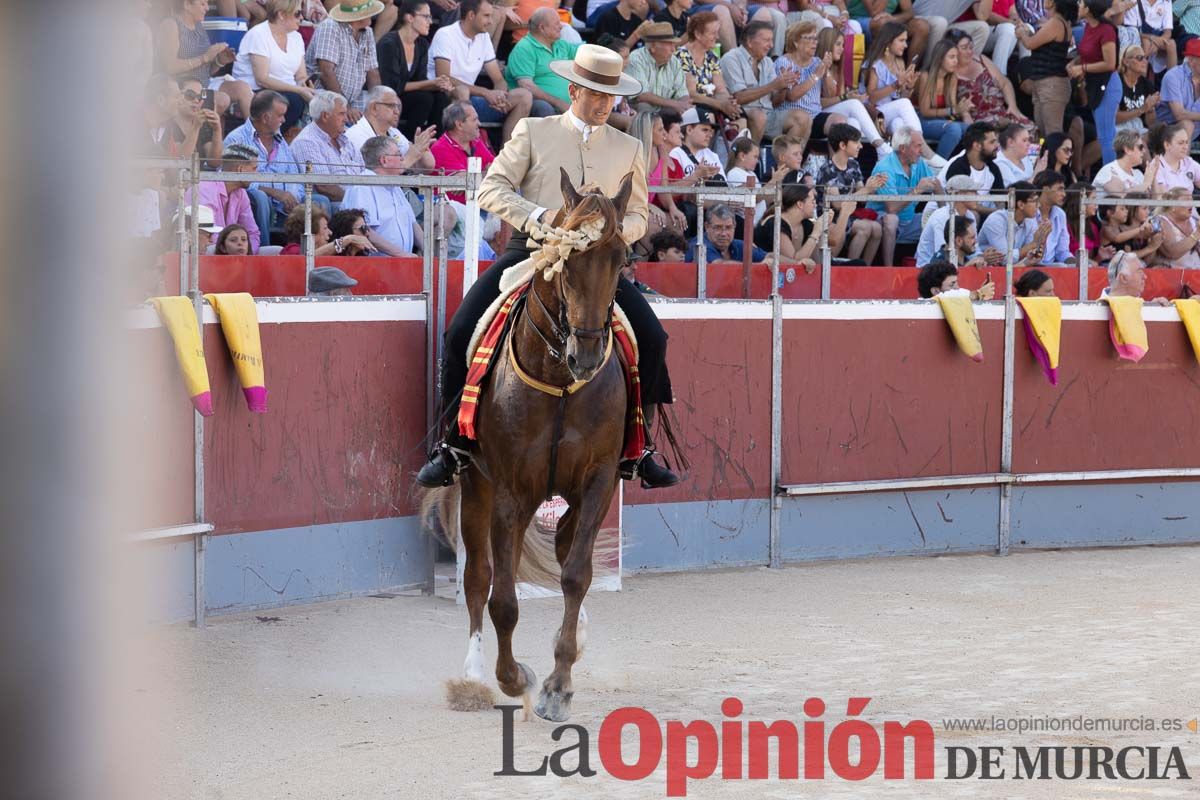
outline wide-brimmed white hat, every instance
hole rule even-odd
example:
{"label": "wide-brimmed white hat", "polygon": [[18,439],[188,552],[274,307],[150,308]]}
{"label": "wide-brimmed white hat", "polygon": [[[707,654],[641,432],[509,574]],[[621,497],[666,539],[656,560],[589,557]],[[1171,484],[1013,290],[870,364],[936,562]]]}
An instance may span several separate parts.
{"label": "wide-brimmed white hat", "polygon": [[379,0],[344,0],[328,12],[329,16],[336,21],[346,23],[358,21],[376,16],[384,10],[384,3]]}
{"label": "wide-brimmed white hat", "polygon": [[583,43],[577,50],[573,61],[567,60],[550,61],[549,67],[556,74],[575,84],[606,94],[618,96],[632,96],[642,93],[642,86],[638,80],[623,73],[623,59],[618,53],[601,46]]}

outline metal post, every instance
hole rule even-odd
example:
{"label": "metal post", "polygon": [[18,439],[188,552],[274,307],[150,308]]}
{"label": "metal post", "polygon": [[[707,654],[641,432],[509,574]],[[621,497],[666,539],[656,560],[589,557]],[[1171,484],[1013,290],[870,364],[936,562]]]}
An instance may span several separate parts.
{"label": "metal post", "polygon": [[176,231],[179,259],[179,295],[186,295],[190,272],[189,259],[191,255],[189,240],[190,233],[184,211],[186,194],[184,188],[195,176],[187,170],[180,169],[178,173],[178,194],[179,200],[176,215]]}
{"label": "metal post", "polygon": [[427,405],[426,410],[427,430],[432,430],[436,424],[437,364],[436,344],[440,333],[435,326],[435,315],[433,269],[434,259],[431,229],[433,201],[433,189],[423,186],[420,190],[423,211],[422,228],[424,246],[422,253],[423,267],[422,290],[425,298],[426,310],[426,349]]}
{"label": "metal post", "polygon": [[1086,204],[1081,197],[1079,213],[1079,247],[1077,258],[1079,273],[1079,300],[1085,302],[1088,298],[1088,254],[1086,244],[1086,214],[1085,210]]}
{"label": "metal post", "polygon": [[[420,187],[423,211],[422,222],[423,243],[422,254],[423,267],[422,284],[426,310],[426,374],[427,398],[426,411],[427,429],[434,441],[430,442],[431,449],[441,433],[441,426],[438,417],[439,376],[438,345],[441,339],[441,327],[437,324],[435,316],[433,271],[434,262],[433,216],[436,211],[433,189],[429,187]],[[426,549],[427,564],[423,594],[432,595],[436,592],[435,566],[437,547],[433,537],[428,536]],[[444,273],[441,279],[444,293]]]}
{"label": "metal post", "polygon": [[465,241],[463,287],[464,296],[477,278],[478,268],[480,229],[478,198],[478,190],[481,174],[481,159],[477,157],[468,158],[466,201]]}
{"label": "metal post", "polygon": [[821,300],[829,300],[831,297],[831,254],[829,249],[828,236],[828,224],[822,226],[820,241],[819,245],[821,253]]}
{"label": "metal post", "polygon": [[[305,296],[309,294],[309,282],[315,261],[315,239],[312,229],[312,211],[314,184],[308,183],[304,185],[305,199],[304,249],[305,255]],[[306,174],[311,176],[311,162],[307,162],[306,167]]]}
{"label": "metal post", "polygon": [[782,335],[783,331],[782,298],[777,288],[772,290],[772,343],[771,436],[771,471],[770,480],[771,502],[769,513],[769,544],[768,563],[771,568],[779,568],[782,564],[781,541],[781,526],[782,496],[780,491],[782,446]]}
{"label": "metal post", "polygon": [[[446,328],[448,266],[442,240],[437,240],[434,246],[436,246],[437,283],[436,336],[436,349],[438,377],[437,394],[439,400],[438,407],[441,408],[441,392],[442,388],[440,384],[441,367],[444,356],[444,335]],[[443,195],[439,195],[434,202],[434,219],[428,221],[428,229],[433,237],[438,236],[437,231],[441,229],[441,225],[436,225],[436,216],[439,212],[438,206]]]}
{"label": "metal post", "polygon": [[954,222],[957,215],[953,202],[950,202],[947,226],[945,231],[946,241],[946,247],[949,263],[955,267],[959,266],[959,254],[954,240],[955,228]]}
{"label": "metal post", "polygon": [[[751,267],[754,245],[753,241],[754,215],[756,207],[756,194],[748,193],[743,196],[743,261],[742,294],[743,299],[749,299],[751,282]],[[756,179],[752,176],[747,179],[746,187],[754,188]]]}
{"label": "metal post", "polygon": [[775,188],[775,194],[773,204],[773,246],[772,253],[773,257],[772,270],[772,283],[771,294],[778,293],[781,287],[780,282],[780,249],[781,227],[782,193],[782,183],[776,183]]}
{"label": "metal post", "polygon": [[[1014,281],[1014,268],[1013,251],[1015,244],[1015,221],[1012,213],[1015,208],[1015,192],[1010,189],[1007,200],[1009,211],[1007,240],[1005,310],[1003,390],[1002,401],[1002,436],[1000,472],[1006,474],[1012,473],[1015,361],[1015,316],[1016,300],[1012,289]],[[1009,554],[1011,522],[1011,485],[1006,481],[1000,487],[999,518],[997,552],[1001,555]]]}
{"label": "metal post", "polygon": [[[189,281],[181,287],[181,293],[191,294],[202,342],[204,337],[203,298],[200,287],[199,208],[199,154],[193,154],[191,173],[191,226],[189,248],[191,252]],[[193,411],[194,487],[194,522],[199,523],[205,522],[204,425],[204,417],[197,411]],[[205,556],[208,533],[199,532],[194,535],[194,626],[201,627],[205,626],[206,610]]]}
{"label": "metal post", "polygon": [[697,218],[696,222],[697,230],[697,299],[706,299],[707,289],[707,247],[705,243],[704,222],[704,200],[702,194],[696,194]]}

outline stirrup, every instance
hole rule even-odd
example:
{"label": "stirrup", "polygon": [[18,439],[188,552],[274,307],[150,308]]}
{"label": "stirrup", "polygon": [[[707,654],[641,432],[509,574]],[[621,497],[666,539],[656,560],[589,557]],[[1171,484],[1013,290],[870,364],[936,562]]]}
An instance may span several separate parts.
{"label": "stirrup", "polygon": [[471,463],[471,457],[468,451],[443,443],[430,456],[428,461],[419,471],[416,479],[418,483],[429,488],[443,487],[452,485],[456,479]]}

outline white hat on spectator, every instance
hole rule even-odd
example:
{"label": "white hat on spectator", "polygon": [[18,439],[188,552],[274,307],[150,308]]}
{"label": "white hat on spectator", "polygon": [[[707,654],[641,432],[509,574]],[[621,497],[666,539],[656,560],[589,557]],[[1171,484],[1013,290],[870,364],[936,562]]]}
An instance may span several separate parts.
{"label": "white hat on spectator", "polygon": [[549,67],[554,73],[571,82],[604,94],[619,96],[632,96],[642,93],[642,86],[638,80],[623,73],[623,59],[619,54],[605,47],[591,44],[583,44],[577,50],[573,61],[567,60],[558,60],[550,62]]}
{"label": "white hat on spectator", "polygon": [[329,16],[336,21],[344,23],[349,23],[377,16],[384,10],[384,3],[379,0],[344,0],[328,12]]}
{"label": "white hat on spectator", "polygon": [[973,193],[977,191],[977,187],[972,179],[966,175],[955,175],[948,180],[946,186],[947,193]]}
{"label": "white hat on spectator", "polygon": [[[206,205],[199,205],[198,211],[199,230],[207,232],[214,235],[221,233],[222,227],[215,224],[215,215],[213,209]],[[185,208],[182,213],[185,215],[185,225],[190,228],[190,208]],[[176,212],[173,218],[173,222],[177,223],[181,212]]]}

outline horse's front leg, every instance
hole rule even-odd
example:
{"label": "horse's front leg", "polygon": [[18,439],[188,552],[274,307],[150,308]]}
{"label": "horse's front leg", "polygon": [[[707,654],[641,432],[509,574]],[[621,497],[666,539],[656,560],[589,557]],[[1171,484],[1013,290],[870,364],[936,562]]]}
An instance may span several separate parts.
{"label": "horse's front leg", "polygon": [[564,616],[555,644],[555,668],[544,683],[534,710],[542,718],[556,722],[566,721],[570,715],[570,705],[573,694],[571,670],[579,655],[577,634],[582,604],[591,583],[593,550],[599,527],[610,505],[616,482],[615,469],[593,476],[578,497],[572,500],[570,519],[564,518],[565,525],[560,525],[556,538],[556,547],[562,569],[561,586],[565,598]]}
{"label": "horse's front leg", "polygon": [[501,497],[499,492],[494,500],[491,524],[493,579],[491,597],[488,603],[489,613],[496,631],[498,648],[496,675],[499,686],[507,696],[522,697],[527,717],[532,703],[532,690],[536,682],[536,675],[529,667],[515,660],[512,651],[512,638],[519,616],[516,588],[516,569],[525,531],[533,516],[533,511],[525,511],[517,508],[511,497]]}

